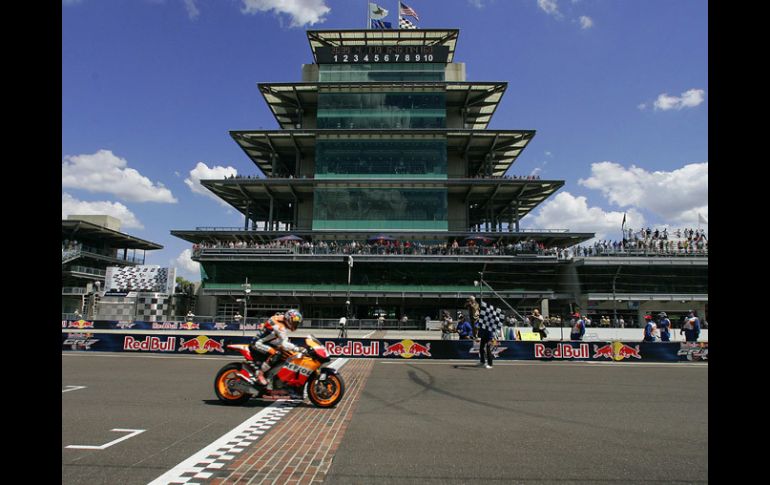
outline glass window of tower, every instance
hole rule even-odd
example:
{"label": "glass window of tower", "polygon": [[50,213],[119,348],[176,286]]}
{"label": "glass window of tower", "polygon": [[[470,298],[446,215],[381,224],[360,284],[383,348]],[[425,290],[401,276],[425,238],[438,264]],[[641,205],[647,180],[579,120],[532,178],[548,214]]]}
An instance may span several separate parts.
{"label": "glass window of tower", "polygon": [[418,64],[394,63],[392,64],[357,64],[353,65],[323,64],[319,65],[319,82],[354,82],[358,81],[369,82],[412,81],[445,81],[445,65],[440,63]]}
{"label": "glass window of tower", "polygon": [[313,230],[324,229],[410,229],[447,230],[447,191],[443,189],[408,190],[395,188],[347,188],[319,189],[314,192],[313,223]]}
{"label": "glass window of tower", "polygon": [[317,127],[321,129],[399,129],[422,128],[446,128],[446,92],[349,93],[321,92],[318,99]]}
{"label": "glass window of tower", "polygon": [[316,144],[316,157],[315,174],[316,178],[420,178],[447,179],[447,139],[432,140],[396,139],[381,140],[363,139],[319,139]]}

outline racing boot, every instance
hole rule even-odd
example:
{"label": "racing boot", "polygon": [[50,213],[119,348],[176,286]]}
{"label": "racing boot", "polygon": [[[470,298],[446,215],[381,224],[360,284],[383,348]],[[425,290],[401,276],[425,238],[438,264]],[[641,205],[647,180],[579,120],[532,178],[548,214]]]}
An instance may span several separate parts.
{"label": "racing boot", "polygon": [[264,375],[264,372],[260,369],[259,369],[256,374],[256,379],[257,383],[261,386],[267,386],[267,381]]}

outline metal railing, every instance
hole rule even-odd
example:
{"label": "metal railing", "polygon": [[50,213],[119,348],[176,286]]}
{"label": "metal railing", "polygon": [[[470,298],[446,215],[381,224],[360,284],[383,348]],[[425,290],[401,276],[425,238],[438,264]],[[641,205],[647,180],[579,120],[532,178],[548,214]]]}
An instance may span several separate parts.
{"label": "metal railing", "polygon": [[[377,319],[358,319],[352,318],[347,320],[346,328],[358,330],[425,330],[425,322],[421,320],[402,322],[396,319],[387,319],[380,325]],[[164,317],[158,323],[183,323],[187,322],[198,323],[219,323],[257,325],[265,322],[273,314],[256,317],[251,317],[235,319],[231,316],[199,316],[189,317],[182,315]],[[339,318],[332,319],[306,318],[298,331],[302,329],[339,329]],[[62,320],[77,320],[86,316],[77,317],[74,313],[62,313]],[[137,318],[126,318],[123,320],[144,321]]]}
{"label": "metal railing", "polygon": [[257,247],[217,247],[197,248],[193,250],[192,257],[198,257],[208,255],[219,255],[234,254],[238,255],[261,254],[325,255],[382,256],[394,255],[405,256],[529,256],[550,256],[555,258],[559,255],[557,250],[553,249],[538,250],[519,248],[515,246],[490,247],[486,246],[461,246],[457,248],[437,246],[436,245],[403,247],[368,245],[325,247],[295,245],[297,246]]}
{"label": "metal railing", "polygon": [[583,253],[579,255],[573,253],[571,257],[573,259],[577,258],[600,257],[699,257],[708,256],[708,248],[702,249],[676,249],[672,250],[652,249],[622,249],[618,250],[612,249],[602,250],[592,250],[589,254]]}
{"label": "metal railing", "polygon": [[75,272],[88,274],[105,277],[106,271],[101,269],[95,268],[91,268],[83,266],[70,266],[66,271]]}

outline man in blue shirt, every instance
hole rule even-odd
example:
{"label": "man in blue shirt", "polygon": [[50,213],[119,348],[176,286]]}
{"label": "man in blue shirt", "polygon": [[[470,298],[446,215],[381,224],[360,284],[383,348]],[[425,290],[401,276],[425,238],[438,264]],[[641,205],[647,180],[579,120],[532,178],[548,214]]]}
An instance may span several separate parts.
{"label": "man in blue shirt", "polygon": [[651,315],[645,315],[644,318],[645,322],[644,333],[643,341],[648,342],[655,342],[655,336],[654,334],[656,327]]}
{"label": "man in blue shirt", "polygon": [[458,323],[456,331],[457,331],[460,340],[472,339],[473,334],[473,330],[470,323],[467,319],[462,312],[458,312],[457,317],[459,323]]}
{"label": "man in blue shirt", "polygon": [[685,340],[688,342],[696,342],[699,337],[700,333],[700,321],[695,310],[689,310],[687,319],[680,333],[685,333]]}
{"label": "man in blue shirt", "polygon": [[671,323],[667,316],[666,312],[660,312],[658,315],[658,327],[660,330],[660,335],[661,341],[665,342],[669,342],[671,339],[671,332],[670,334]]}
{"label": "man in blue shirt", "polygon": [[573,322],[572,330],[570,336],[570,340],[582,340],[583,336],[585,333],[585,321],[578,312],[573,315]]}

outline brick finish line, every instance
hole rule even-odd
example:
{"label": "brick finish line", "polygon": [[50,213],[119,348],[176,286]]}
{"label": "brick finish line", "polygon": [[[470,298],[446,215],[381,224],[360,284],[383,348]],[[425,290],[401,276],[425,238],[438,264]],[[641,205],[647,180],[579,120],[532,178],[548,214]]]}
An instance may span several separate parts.
{"label": "brick finish line", "polygon": [[346,387],[345,395],[337,407],[330,409],[318,408],[309,403],[296,408],[271,429],[269,433],[243,452],[217,474],[231,472],[224,478],[214,478],[209,483],[213,485],[220,484],[272,484],[302,485],[323,483],[337,449],[344,435],[365,383],[373,368],[374,360],[366,359],[351,359],[343,367],[340,373],[345,381]]}

